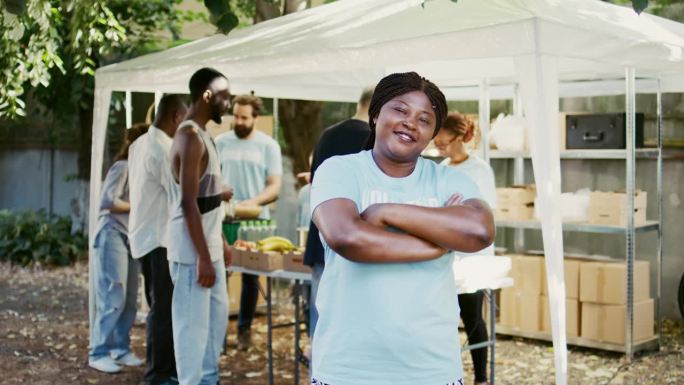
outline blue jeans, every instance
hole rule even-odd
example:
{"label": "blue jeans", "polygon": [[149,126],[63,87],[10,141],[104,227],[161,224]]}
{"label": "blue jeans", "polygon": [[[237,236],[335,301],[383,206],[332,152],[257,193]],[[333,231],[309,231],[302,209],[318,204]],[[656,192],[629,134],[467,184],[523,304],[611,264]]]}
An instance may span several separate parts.
{"label": "blue jeans", "polygon": [[136,317],[139,265],[138,261],[131,258],[128,243],[127,236],[109,225],[105,225],[96,236],[94,246],[94,251],[96,311],[93,328],[93,339],[91,343],[89,355],[91,359],[97,359],[110,355],[117,359],[130,352],[130,330]]}
{"label": "blue jeans", "polygon": [[196,264],[184,264],[176,262],[169,262],[170,273],[174,284],[172,307],[173,334],[177,373],[180,385],[214,385],[218,383],[219,377],[218,365],[221,351],[223,347],[228,321],[228,296],[224,261],[221,259],[213,263],[216,276],[215,284],[210,288],[201,287],[197,282],[197,269]]}
{"label": "blue jeans", "polygon": [[309,302],[309,337],[313,338],[316,326],[319,316],[316,305],[315,305],[317,293],[320,281],[324,268],[324,264],[315,263],[312,268],[311,292]]}

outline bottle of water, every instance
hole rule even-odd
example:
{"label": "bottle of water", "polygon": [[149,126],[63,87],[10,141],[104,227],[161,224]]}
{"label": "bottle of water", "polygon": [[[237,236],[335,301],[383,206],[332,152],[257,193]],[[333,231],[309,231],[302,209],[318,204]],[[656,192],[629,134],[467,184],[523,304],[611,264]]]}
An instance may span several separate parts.
{"label": "bottle of water", "polygon": [[276,235],[277,229],[277,224],[275,219],[271,219],[269,225],[269,232],[270,236],[272,236]]}

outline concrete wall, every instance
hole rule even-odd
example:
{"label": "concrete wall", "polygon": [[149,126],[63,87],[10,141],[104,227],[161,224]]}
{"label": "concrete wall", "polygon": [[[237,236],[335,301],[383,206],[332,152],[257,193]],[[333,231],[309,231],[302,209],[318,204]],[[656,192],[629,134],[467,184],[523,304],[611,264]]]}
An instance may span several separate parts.
{"label": "concrete wall", "polygon": [[[0,208],[18,211],[29,210],[49,209],[50,203],[50,188],[49,184],[50,162],[50,151],[33,149],[21,150],[10,150],[2,149],[0,153]],[[57,150],[54,157],[54,170],[52,203],[54,213],[62,215],[72,215],[72,199],[78,201],[81,197],[82,184],[75,180],[65,180],[77,174],[77,152]]]}

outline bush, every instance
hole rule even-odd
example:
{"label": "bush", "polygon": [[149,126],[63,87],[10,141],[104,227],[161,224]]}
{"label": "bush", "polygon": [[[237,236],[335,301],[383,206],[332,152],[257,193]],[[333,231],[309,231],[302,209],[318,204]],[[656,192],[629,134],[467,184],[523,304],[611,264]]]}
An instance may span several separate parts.
{"label": "bush", "polygon": [[0,210],[0,261],[8,261],[13,264],[18,264],[24,266],[35,264],[54,266],[63,266],[73,264],[76,260],[84,259],[87,254],[87,237],[83,234],[71,232],[72,224],[70,217],[54,215],[49,215],[43,210],[14,213],[8,210]]}

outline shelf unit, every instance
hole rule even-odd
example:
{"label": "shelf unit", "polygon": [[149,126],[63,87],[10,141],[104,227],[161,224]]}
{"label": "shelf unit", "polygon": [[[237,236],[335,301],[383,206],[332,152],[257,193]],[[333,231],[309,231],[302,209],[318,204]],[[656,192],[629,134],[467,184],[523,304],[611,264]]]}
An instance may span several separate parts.
{"label": "shelf unit", "polygon": [[[662,265],[662,177],[663,149],[662,98],[659,79],[657,97],[657,129],[656,148],[635,149],[635,73],[633,68],[626,68],[625,73],[625,104],[627,116],[626,149],[596,150],[565,150],[560,152],[560,159],[604,159],[624,160],[626,165],[625,188],[628,195],[626,211],[634,213],[634,197],[637,159],[647,159],[656,160],[657,220],[652,220],[642,224],[635,224],[633,215],[627,214],[627,226],[609,226],[584,223],[563,223],[563,231],[609,234],[624,234],[625,240],[627,295],[625,325],[625,345],[610,344],[577,337],[568,337],[567,342],[572,345],[594,348],[625,353],[630,360],[636,351],[661,347],[661,287]],[[656,328],[654,337],[646,341],[634,341],[633,323],[634,309],[634,281],[635,241],[636,233],[652,232],[657,232],[656,268],[655,319]],[[490,150],[487,142],[489,123],[484,117],[490,116],[488,93],[485,83],[479,103],[480,126],[482,133],[482,153],[486,161],[493,159],[509,159],[513,161],[513,184],[523,184],[525,180],[524,160],[531,158],[528,152]],[[517,221],[496,221],[497,227],[514,229],[514,248],[516,252],[524,250],[524,230],[541,230],[541,223],[535,220]],[[497,333],[534,339],[551,340],[551,335],[543,332],[523,332],[497,324]],[[515,114],[520,114],[520,100],[517,94],[513,104]]]}

